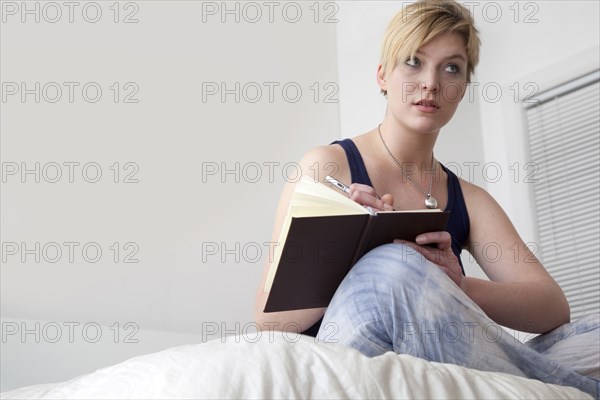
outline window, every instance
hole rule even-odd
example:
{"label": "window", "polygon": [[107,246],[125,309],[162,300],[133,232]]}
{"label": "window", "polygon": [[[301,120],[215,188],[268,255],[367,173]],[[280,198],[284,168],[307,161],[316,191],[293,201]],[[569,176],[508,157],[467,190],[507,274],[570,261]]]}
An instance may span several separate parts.
{"label": "window", "polygon": [[540,246],[540,257],[549,272],[564,290],[571,307],[571,319],[575,320],[587,314],[600,312],[600,95],[600,69],[557,87],[538,94],[533,98],[524,101],[529,140],[530,159],[537,170],[535,176],[538,180],[531,185],[536,208]]}

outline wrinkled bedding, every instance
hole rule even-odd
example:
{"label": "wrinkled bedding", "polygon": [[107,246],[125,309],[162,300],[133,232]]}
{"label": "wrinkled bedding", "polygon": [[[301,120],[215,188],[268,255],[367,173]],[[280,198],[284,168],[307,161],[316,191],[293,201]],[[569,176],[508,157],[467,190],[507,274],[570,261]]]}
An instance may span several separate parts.
{"label": "wrinkled bedding", "polygon": [[69,399],[166,398],[211,399],[318,398],[361,399],[369,398],[422,399],[465,398],[476,399],[511,399],[516,398],[539,399],[590,399],[590,396],[574,388],[552,385],[503,373],[484,372],[448,364],[430,362],[407,355],[400,355],[390,352],[374,358],[369,358],[352,349],[336,344],[315,342],[314,338],[301,335],[286,335],[275,332],[270,335],[252,336],[231,336],[223,341],[219,339],[202,344],[181,346],[133,358],[62,383],[31,386],[0,394],[3,399],[65,398]]}

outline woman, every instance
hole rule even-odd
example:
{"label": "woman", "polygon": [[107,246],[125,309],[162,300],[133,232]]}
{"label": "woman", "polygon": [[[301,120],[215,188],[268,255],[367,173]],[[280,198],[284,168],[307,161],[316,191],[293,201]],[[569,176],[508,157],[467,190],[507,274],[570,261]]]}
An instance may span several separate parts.
{"label": "woman", "polygon": [[[325,168],[333,164],[339,167],[334,177],[343,182],[351,182],[350,197],[357,202],[377,210],[435,208],[447,209],[451,214],[446,231],[425,233],[416,238],[416,244],[398,241],[375,249],[361,259],[341,284],[327,309],[312,309],[262,314],[267,294],[262,290],[268,268],[266,264],[256,303],[257,321],[270,330],[292,325],[308,333],[321,326],[317,339],[347,344],[371,357],[390,351],[409,354],[434,361],[447,362],[478,369],[506,372],[554,383],[576,386],[597,396],[598,382],[575,372],[566,361],[543,356],[557,340],[577,332],[598,336],[596,321],[569,324],[569,306],[561,289],[526,246],[497,202],[484,190],[457,177],[436,160],[433,151],[440,130],[453,116],[478,61],[479,41],[470,11],[454,1],[421,1],[404,9],[393,18],[385,34],[376,80],[387,99],[386,115],[379,126],[359,136],[310,150],[301,160],[303,171],[311,171],[315,164],[322,167],[319,176],[321,180],[332,171]],[[491,281],[464,276],[460,257],[461,249],[468,249]],[[277,240],[294,185],[288,182],[283,192],[276,217],[273,240]],[[533,333],[555,332],[540,336],[528,346],[518,343],[496,324]],[[492,260],[482,252],[492,242],[499,255]]]}

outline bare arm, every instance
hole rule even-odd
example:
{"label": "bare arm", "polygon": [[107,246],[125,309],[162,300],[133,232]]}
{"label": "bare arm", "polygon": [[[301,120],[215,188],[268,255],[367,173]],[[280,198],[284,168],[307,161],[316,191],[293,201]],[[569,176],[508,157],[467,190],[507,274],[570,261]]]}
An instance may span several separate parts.
{"label": "bare arm", "polygon": [[[301,332],[309,328],[324,315],[325,308],[321,308],[265,313],[263,311],[269,293],[264,291],[264,287],[270,266],[269,259],[264,266],[261,282],[257,291],[255,306],[255,320],[264,330],[280,330]],[[308,152],[299,163],[303,174],[324,182],[326,175],[334,175],[342,181],[349,182],[350,178],[345,154],[340,146],[321,146]],[[272,242],[278,242],[282,226],[294,188],[295,183],[287,182],[282,192],[276,214],[273,231]]]}
{"label": "bare arm", "polygon": [[[461,181],[463,191],[470,218],[470,232],[468,248],[491,281],[463,276],[458,261],[451,248],[451,238],[449,232],[431,232],[420,235],[416,238],[416,243],[400,241],[411,247],[436,264],[493,320],[502,325],[525,332],[543,333],[553,329],[569,321],[570,315],[568,303],[561,289],[522,240],[507,216],[495,200],[484,190],[474,185]],[[436,247],[423,246],[427,244],[436,244]]]}
{"label": "bare arm", "polygon": [[512,223],[497,202],[483,189],[463,181],[461,182],[471,222],[470,231],[469,250],[491,281],[483,280],[469,277],[465,279],[464,290],[492,319],[500,324],[522,331],[541,333],[549,331],[569,321],[570,315],[568,303],[562,290],[519,236]]}
{"label": "bare arm", "polygon": [[467,277],[467,294],[495,321],[500,324],[520,331],[536,333],[544,333],[556,328],[561,325],[568,322],[570,313],[568,304],[561,289],[553,282],[540,280],[525,282],[496,282]]}

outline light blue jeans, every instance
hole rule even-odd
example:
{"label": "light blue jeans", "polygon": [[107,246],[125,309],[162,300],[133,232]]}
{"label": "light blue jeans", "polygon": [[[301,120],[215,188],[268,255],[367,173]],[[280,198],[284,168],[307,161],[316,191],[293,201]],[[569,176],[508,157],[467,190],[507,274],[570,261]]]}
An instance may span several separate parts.
{"label": "light blue jeans", "polygon": [[338,288],[326,312],[317,337],[319,341],[340,343],[350,346],[371,357],[390,351],[411,355],[431,361],[450,363],[480,370],[502,372],[535,379],[548,383],[575,387],[598,398],[600,382],[596,379],[584,376],[577,364],[579,357],[567,349],[575,347],[594,354],[592,358],[598,359],[600,352],[600,332],[598,315],[564,325],[551,332],[538,336],[524,344],[489,318],[443,271],[410,248],[401,244],[388,244],[374,249],[358,261]]}

